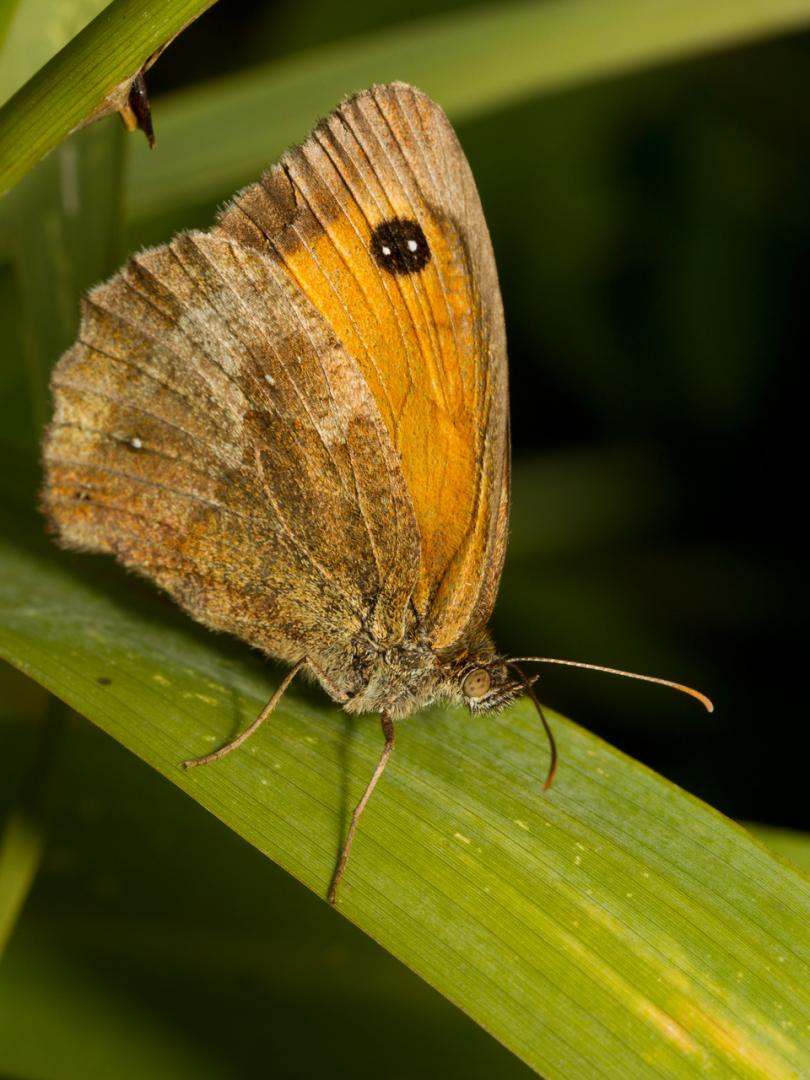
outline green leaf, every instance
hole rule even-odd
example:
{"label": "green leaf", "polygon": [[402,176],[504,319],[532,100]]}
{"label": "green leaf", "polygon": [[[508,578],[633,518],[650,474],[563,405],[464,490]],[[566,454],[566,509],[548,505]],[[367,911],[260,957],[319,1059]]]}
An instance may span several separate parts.
{"label": "green leaf", "polygon": [[774,827],[757,823],[746,822],[745,826],[755,837],[773,851],[782,857],[790,860],[806,873],[810,875],[810,836],[805,833],[795,830]]}
{"label": "green leaf", "polygon": [[5,193],[24,176],[26,172],[76,128],[100,111],[103,105],[117,95],[120,87],[132,79],[152,57],[215,1],[211,0],[115,0],[32,77],[0,110],[0,194]]}
{"label": "green leaf", "polygon": [[[0,1075],[55,1080],[195,1080],[266,1075],[270,1067],[275,1076],[378,1078],[382,1075],[417,1076],[429,1061],[434,1074],[476,1080],[525,1080],[530,1071],[454,1007],[354,927],[131,754],[89,724],[75,724],[64,741],[52,803],[47,850],[34,892],[3,960],[0,989]],[[31,724],[1,725],[0,791],[13,782],[15,765],[29,740]]]}
{"label": "green leaf", "polygon": [[6,0],[0,8],[0,105],[107,5],[105,0],[34,0]]}
{"label": "green leaf", "polygon": [[128,187],[132,216],[141,219],[188,202],[214,201],[258,175],[290,144],[297,141],[348,92],[378,81],[401,79],[414,83],[440,101],[454,122],[542,92],[547,93],[608,76],[781,33],[810,24],[810,0],[578,0],[536,0],[530,3],[500,4],[415,22],[333,45],[185,91],[155,105],[161,152],[134,157]]}
{"label": "green leaf", "polygon": [[[544,796],[538,788],[548,757],[536,717],[525,702],[494,718],[437,708],[399,725],[397,752],[362,822],[339,902],[341,911],[546,1077],[722,1074],[790,1078],[810,1065],[810,885],[728,820],[568,722],[553,716],[563,762],[556,786]],[[280,677],[242,647],[203,632],[164,601],[102,559],[61,554],[47,545],[39,522],[18,517],[15,538],[0,546],[0,650],[9,660],[91,719],[322,897],[326,890],[350,812],[380,751],[380,734],[372,717],[352,721],[315,694],[288,693],[268,726],[242,750],[216,765],[186,773],[178,762],[216,746],[256,715]]]}

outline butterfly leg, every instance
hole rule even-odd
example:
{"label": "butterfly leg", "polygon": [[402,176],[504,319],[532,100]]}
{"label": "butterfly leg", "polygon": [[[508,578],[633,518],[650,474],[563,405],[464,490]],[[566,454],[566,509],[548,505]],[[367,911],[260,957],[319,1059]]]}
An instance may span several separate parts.
{"label": "butterfly leg", "polygon": [[182,762],[183,768],[187,769],[219,760],[238,748],[253,735],[271,714],[295,676],[304,666],[309,666],[338,700],[345,700],[346,695],[336,687],[321,669],[305,656],[295,663],[286,675],[270,699],[256,718],[247,728],[228,743],[209,754]]}
{"label": "butterfly leg", "polygon": [[328,900],[333,907],[336,903],[337,889],[342,878],[353,843],[358,823],[375,788],[385,769],[394,747],[395,733],[393,719],[384,711],[381,715],[381,722],[385,743],[378,762],[364,792],[353,813],[344,844],[329,889]]}

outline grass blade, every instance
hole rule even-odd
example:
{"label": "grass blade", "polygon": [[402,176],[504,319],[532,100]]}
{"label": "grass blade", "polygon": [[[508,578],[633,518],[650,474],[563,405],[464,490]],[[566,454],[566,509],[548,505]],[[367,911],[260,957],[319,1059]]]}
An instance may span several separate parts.
{"label": "grass blade", "polygon": [[[458,1005],[545,1077],[620,1075],[627,1077],[717,1075],[793,1077],[810,1063],[806,1022],[810,1007],[810,885],[737,826],[570,723],[554,718],[563,758],[558,783],[545,797],[539,791],[546,751],[532,710],[522,703],[495,719],[439,709],[401,724],[396,756],[363,822],[339,906],[344,914]],[[353,723],[317,696],[290,695],[253,744],[214,767],[184,773],[178,762],[213,747],[254,716],[279,678],[242,647],[210,636],[104,560],[65,556],[49,548],[38,523],[18,518],[15,539],[0,548],[0,651],[12,662],[90,718],[321,896],[325,894],[348,813],[379,751],[378,725],[370,718]]]}
{"label": "grass blade", "polygon": [[106,6],[105,0],[71,0],[70,5],[61,0],[6,0],[0,6],[0,104],[4,103],[13,93]]}
{"label": "grass blade", "polygon": [[[270,1059],[274,1076],[379,1079],[395,1061],[397,1077],[418,1077],[429,1060],[434,1074],[471,1080],[528,1080],[529,1070],[462,1014],[371,941],[153,771],[91,725],[74,723],[67,730],[50,799],[47,855],[35,889],[0,969],[0,1075],[48,1080],[218,1080],[265,1075]],[[29,743],[30,725],[1,721],[0,792],[9,784],[16,762]]]}
{"label": "grass blade", "polygon": [[770,849],[782,857],[789,860],[810,876],[810,835],[803,832],[754,823],[746,822],[746,827],[756,838]]}

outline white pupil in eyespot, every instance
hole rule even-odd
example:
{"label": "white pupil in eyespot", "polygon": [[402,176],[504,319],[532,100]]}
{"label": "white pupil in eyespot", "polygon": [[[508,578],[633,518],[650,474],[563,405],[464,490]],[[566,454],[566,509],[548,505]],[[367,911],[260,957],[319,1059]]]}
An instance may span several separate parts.
{"label": "white pupil in eyespot", "polygon": [[474,698],[479,698],[484,696],[491,688],[491,677],[488,671],[484,669],[475,669],[466,676],[463,683],[462,690],[467,697]]}
{"label": "white pupil in eyespot", "polygon": [[389,246],[385,245],[382,246],[382,251],[383,255],[388,256],[392,255],[392,250]]}
{"label": "white pupil in eyespot", "polygon": [[412,252],[416,252],[418,248],[417,240],[410,239],[407,243],[408,250]]}

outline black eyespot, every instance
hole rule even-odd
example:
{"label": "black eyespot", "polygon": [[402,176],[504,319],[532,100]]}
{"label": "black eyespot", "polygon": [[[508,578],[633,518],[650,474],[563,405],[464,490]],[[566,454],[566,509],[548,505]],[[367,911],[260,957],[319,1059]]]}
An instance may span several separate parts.
{"label": "black eyespot", "polygon": [[377,226],[372,233],[371,242],[371,249],[374,259],[381,268],[395,275],[411,274],[422,270],[430,260],[431,252],[423,230],[417,222],[407,219],[393,218]]}

